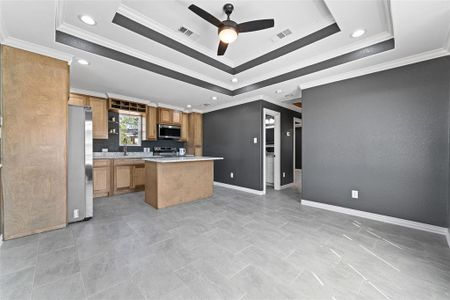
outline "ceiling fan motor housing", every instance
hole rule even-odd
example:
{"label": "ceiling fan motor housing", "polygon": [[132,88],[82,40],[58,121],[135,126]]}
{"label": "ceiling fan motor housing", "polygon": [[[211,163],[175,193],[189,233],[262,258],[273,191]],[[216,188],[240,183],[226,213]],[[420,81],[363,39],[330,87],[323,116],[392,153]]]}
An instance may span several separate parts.
{"label": "ceiling fan motor housing", "polygon": [[236,31],[237,34],[238,32],[238,30],[237,23],[231,20],[224,20],[222,23],[224,24],[218,28],[218,33],[220,34],[221,31],[225,29],[232,29]]}

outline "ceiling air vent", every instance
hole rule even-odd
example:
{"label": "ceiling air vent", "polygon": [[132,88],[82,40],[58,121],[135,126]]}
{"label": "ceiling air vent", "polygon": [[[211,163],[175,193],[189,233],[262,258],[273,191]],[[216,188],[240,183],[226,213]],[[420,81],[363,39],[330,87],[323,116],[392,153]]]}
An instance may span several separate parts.
{"label": "ceiling air vent", "polygon": [[195,33],[191,30],[184,26],[182,26],[178,28],[178,31],[185,35],[185,36],[190,37],[195,35]]}
{"label": "ceiling air vent", "polygon": [[273,37],[272,40],[275,42],[285,38],[286,37],[292,34],[292,31],[289,29],[285,29],[284,31],[280,32]]}

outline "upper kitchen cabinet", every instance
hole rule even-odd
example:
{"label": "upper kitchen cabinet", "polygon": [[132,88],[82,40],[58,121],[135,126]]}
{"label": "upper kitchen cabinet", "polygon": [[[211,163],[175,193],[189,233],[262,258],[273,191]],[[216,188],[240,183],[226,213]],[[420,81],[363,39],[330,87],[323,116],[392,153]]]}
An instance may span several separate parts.
{"label": "upper kitchen cabinet", "polygon": [[175,125],[181,125],[182,123],[182,112],[173,110],[172,113],[172,123]]}
{"label": "upper kitchen cabinet", "polygon": [[188,140],[189,130],[189,114],[185,113],[182,113],[181,131],[181,136],[180,141],[186,141]]}
{"label": "upper kitchen cabinet", "polygon": [[156,131],[157,125],[157,108],[155,107],[149,106],[147,107],[146,122],[146,140],[156,140],[157,138],[157,129]]}
{"label": "upper kitchen cabinet", "polygon": [[93,132],[93,139],[108,139],[108,103],[106,99],[99,98],[93,97],[89,97],[89,104],[92,110]]}
{"label": "upper kitchen cabinet", "polygon": [[161,124],[172,125],[176,125],[180,126],[182,121],[182,112],[166,108],[162,107],[158,108],[158,123]]}
{"label": "upper kitchen cabinet", "polygon": [[68,105],[81,106],[89,106],[89,102],[88,97],[84,95],[71,93],[69,97]]}

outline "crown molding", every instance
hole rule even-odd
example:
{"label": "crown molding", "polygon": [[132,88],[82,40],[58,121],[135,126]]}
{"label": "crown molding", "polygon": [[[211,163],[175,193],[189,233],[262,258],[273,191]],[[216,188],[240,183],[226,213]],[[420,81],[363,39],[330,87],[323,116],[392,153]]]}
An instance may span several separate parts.
{"label": "crown molding", "polygon": [[101,36],[79,28],[71,24],[63,23],[56,30],[62,32],[101,46],[109,48],[123,53],[164,67],[169,69],[207,82],[227,89],[233,89],[233,85],[228,82],[217,80],[205,75],[185,68],[167,61],[137,50]]}
{"label": "crown molding", "polygon": [[108,98],[106,94],[106,93],[99,92],[87,90],[75,88],[73,88],[71,86],[70,91],[72,93],[80,94],[84,95],[101,98]]}
{"label": "crown molding", "polygon": [[73,58],[73,55],[57,50],[43,46],[30,42],[18,39],[12,37],[8,37],[2,41],[2,44],[12,47],[17,48],[28,51],[47,56],[68,62],[70,64]]}
{"label": "crown molding", "polygon": [[356,70],[316,80],[301,84],[300,85],[303,90],[306,89],[348,79],[362,76],[390,69],[397,68],[403,66],[420,62],[445,56],[449,55],[450,53],[444,49],[441,48],[421,53],[380,64],[361,69]]}
{"label": "crown molding", "polygon": [[248,103],[261,100],[272,103],[272,104],[297,112],[302,113],[301,109],[293,105],[287,104],[288,103],[283,103],[272,98],[264,95],[258,95],[256,96],[236,101],[233,101],[222,104],[204,109],[201,112],[206,113],[223,109]]}
{"label": "crown molding", "polygon": [[176,40],[181,40],[189,47],[195,50],[210,56],[210,57],[228,65],[231,67],[235,67],[234,61],[225,57],[217,57],[216,53],[210,49],[202,46],[196,43],[182,35],[177,33],[176,31],[168,30],[167,27],[153,20],[147,16],[123,4],[120,4],[117,10],[117,12],[133,20],[170,38]]}

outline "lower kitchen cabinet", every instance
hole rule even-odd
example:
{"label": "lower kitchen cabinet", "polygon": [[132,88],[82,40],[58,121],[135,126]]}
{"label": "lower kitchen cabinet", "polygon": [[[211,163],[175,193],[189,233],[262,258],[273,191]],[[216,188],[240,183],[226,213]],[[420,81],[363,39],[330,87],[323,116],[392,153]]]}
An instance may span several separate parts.
{"label": "lower kitchen cabinet", "polygon": [[94,159],[93,178],[94,198],[98,197],[102,197],[115,195],[144,190],[145,188],[145,165],[143,160],[137,159]]}
{"label": "lower kitchen cabinet", "polygon": [[93,169],[93,189],[94,197],[102,197],[109,196],[111,192],[110,185],[111,187],[111,161],[106,159],[104,160],[94,160]]}
{"label": "lower kitchen cabinet", "polygon": [[141,189],[145,189],[145,164],[141,165],[137,165],[133,166],[133,188],[138,189],[143,188]]}
{"label": "lower kitchen cabinet", "polygon": [[129,192],[132,188],[132,166],[123,165],[119,165],[119,166],[114,165],[114,194],[122,193],[125,192]]}

